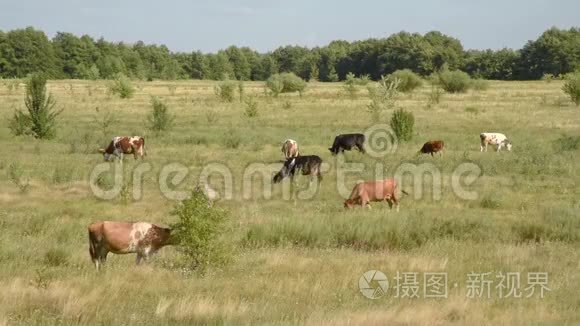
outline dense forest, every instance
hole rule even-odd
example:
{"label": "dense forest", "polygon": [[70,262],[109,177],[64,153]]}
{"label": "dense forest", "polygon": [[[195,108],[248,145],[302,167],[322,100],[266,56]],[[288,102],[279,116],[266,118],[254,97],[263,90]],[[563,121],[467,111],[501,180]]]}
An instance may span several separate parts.
{"label": "dense forest", "polygon": [[274,73],[283,72],[293,72],[306,80],[333,81],[343,80],[349,72],[359,75],[369,75],[372,80],[396,70],[406,68],[425,76],[444,67],[462,70],[475,77],[502,80],[521,80],[538,79],[548,73],[556,76],[580,69],[580,28],[565,30],[554,28],[547,30],[536,40],[528,41],[522,49],[480,50],[465,50],[459,40],[436,31],[424,34],[400,32],[385,38],[349,42],[340,40],[321,47],[282,46],[271,52],[259,53],[251,48],[231,46],[216,53],[203,53],[199,51],[188,53],[173,53],[165,45],[147,45],[142,42],[132,44],[108,42],[102,38],[96,40],[86,35],[79,37],[70,33],[59,32],[50,40],[43,31],[30,27],[6,32],[0,31],[0,78],[22,78],[33,72],[43,72],[52,79],[110,79],[120,73],[135,79],[221,79],[226,76],[240,80],[264,80]]}

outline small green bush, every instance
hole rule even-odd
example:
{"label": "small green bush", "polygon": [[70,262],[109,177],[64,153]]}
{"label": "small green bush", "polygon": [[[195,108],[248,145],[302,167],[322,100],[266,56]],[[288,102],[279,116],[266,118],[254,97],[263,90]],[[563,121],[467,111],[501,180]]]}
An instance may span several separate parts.
{"label": "small green bush", "polygon": [[29,186],[29,181],[28,179],[24,180],[24,171],[22,167],[19,163],[15,162],[9,165],[9,177],[12,183],[14,183],[19,189],[22,193],[24,193],[28,191],[30,184]]}
{"label": "small green bush", "polygon": [[172,230],[172,237],[178,246],[178,250],[187,256],[191,262],[194,269],[201,271],[205,270],[208,266],[220,265],[228,261],[229,256],[227,252],[225,243],[221,242],[219,238],[220,234],[227,234],[224,230],[230,218],[229,212],[210,204],[204,193],[197,191],[192,191],[191,197],[180,202],[170,214],[177,217],[178,221],[170,226]]}
{"label": "small green bush", "polygon": [[357,79],[354,74],[349,72],[346,76],[346,78],[344,82],[344,87],[345,91],[349,97],[349,98],[354,99],[357,97],[358,90],[357,85]]}
{"label": "small green bush", "polygon": [[546,73],[541,77],[541,81],[542,80],[548,83],[552,82],[555,78],[556,77],[552,74],[550,73]]}
{"label": "small green bush", "polygon": [[244,115],[249,118],[253,118],[257,116],[258,114],[258,102],[252,97],[248,97],[244,100],[245,106]]}
{"label": "small green bush", "polygon": [[222,138],[222,142],[225,148],[236,149],[240,146],[241,142],[241,137],[238,132],[234,129],[230,127],[230,130],[224,134],[224,137]]}
{"label": "small green bush", "polygon": [[380,80],[373,86],[369,85],[367,88],[371,102],[367,106],[367,111],[372,115],[372,119],[376,120],[380,119],[380,113],[384,110],[392,109],[396,106],[397,96],[399,94],[398,87],[401,81],[397,78],[387,78],[383,75]]}
{"label": "small green bush", "polygon": [[18,135],[27,134],[39,139],[51,139],[55,137],[57,124],[57,117],[61,114],[62,110],[55,110],[56,102],[49,93],[47,95],[46,82],[46,77],[41,74],[33,74],[28,79],[26,85],[26,90],[25,105],[28,111],[24,112],[16,110],[13,117],[9,123],[9,128],[14,135]]}
{"label": "small green bush", "polygon": [[556,150],[561,151],[572,151],[580,149],[580,136],[572,136],[562,135],[561,137],[554,141],[554,146]]}
{"label": "small green bush", "polygon": [[117,95],[123,99],[127,99],[132,97],[135,93],[135,89],[132,84],[130,79],[122,73],[118,73],[108,87],[110,93]]}
{"label": "small green bush", "polygon": [[306,88],[307,84],[304,80],[297,76],[293,73],[281,73],[270,76],[266,82],[266,86],[274,96],[278,96],[281,93],[285,93],[298,92],[301,96]]}
{"label": "small green bush", "polygon": [[53,267],[63,266],[67,265],[69,260],[69,256],[67,252],[64,250],[59,248],[53,249],[49,249],[45,254],[44,257],[44,264]]}
{"label": "small green bush", "polygon": [[396,78],[400,80],[397,89],[401,92],[411,92],[422,85],[422,81],[421,77],[416,74],[408,69],[401,69],[403,70],[398,70],[389,75],[388,78]]}
{"label": "small green bush", "polygon": [[235,97],[235,90],[238,86],[238,84],[234,81],[227,79],[225,80],[220,82],[214,87],[214,91],[216,95],[217,95],[219,99],[225,102],[233,102]]}
{"label": "small green bush", "polygon": [[580,72],[575,72],[577,73],[569,74],[565,77],[565,81],[562,89],[570,98],[577,106],[580,106]]}
{"label": "small green bush", "polygon": [[399,141],[407,141],[411,140],[413,135],[414,121],[415,121],[413,113],[405,110],[401,108],[394,112],[390,122],[391,127],[398,138]]}
{"label": "small green bush", "polygon": [[450,71],[446,70],[441,72],[437,75],[436,81],[446,92],[453,93],[459,93],[466,92],[469,88],[471,84],[471,80],[470,76],[466,73],[458,70],[454,71]]}
{"label": "small green bush", "polygon": [[162,100],[157,97],[151,97],[152,111],[148,118],[149,128],[156,133],[159,133],[170,130],[173,124],[174,118],[169,112],[169,110],[167,106]]}
{"label": "small green bush", "polygon": [[13,135],[18,136],[25,135],[30,129],[31,125],[31,121],[29,117],[23,112],[19,110],[15,110],[13,117],[9,121],[8,127]]}

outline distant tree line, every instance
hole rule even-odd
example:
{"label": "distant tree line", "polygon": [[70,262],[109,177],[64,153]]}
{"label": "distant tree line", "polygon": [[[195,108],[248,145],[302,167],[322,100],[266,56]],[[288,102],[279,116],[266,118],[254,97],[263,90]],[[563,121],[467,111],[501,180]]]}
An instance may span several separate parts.
{"label": "distant tree line", "polygon": [[22,78],[33,72],[42,72],[51,79],[110,79],[120,74],[136,79],[150,80],[159,79],[222,79],[227,75],[230,79],[245,80],[264,80],[273,74],[281,72],[292,72],[306,80],[333,81],[344,80],[349,72],[358,76],[367,75],[374,80],[400,69],[409,69],[421,75],[426,76],[444,67],[462,70],[474,77],[503,80],[519,80],[538,79],[547,74],[557,76],[580,69],[580,28],[565,30],[554,28],[547,30],[536,41],[530,41],[520,50],[505,49],[497,50],[465,50],[459,40],[435,31],[424,34],[400,32],[385,38],[350,42],[344,41],[334,41],[325,46],[312,48],[297,46],[284,46],[267,53],[260,53],[247,47],[231,46],[216,53],[203,53],[199,51],[188,53],[173,53],[165,45],[147,45],[142,42],[132,44],[108,42],[101,38],[96,40],[86,35],[79,37],[72,34],[60,32],[50,40],[44,32],[29,27],[6,32],[0,31],[0,78]]}

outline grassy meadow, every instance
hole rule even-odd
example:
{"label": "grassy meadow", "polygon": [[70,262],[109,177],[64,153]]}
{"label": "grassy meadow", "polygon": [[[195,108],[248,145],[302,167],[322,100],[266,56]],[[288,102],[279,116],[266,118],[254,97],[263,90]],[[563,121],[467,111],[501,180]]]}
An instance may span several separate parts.
{"label": "grassy meadow", "polygon": [[[347,174],[346,188],[350,189],[357,180],[374,179],[377,163],[387,177],[402,163],[432,164],[442,173],[441,199],[432,198],[431,180],[425,179],[422,198],[416,198],[417,189],[410,187],[411,195],[403,197],[399,214],[383,203],[374,203],[371,210],[344,211],[337,187],[337,167],[346,163],[336,161],[327,150],[337,133],[361,132],[376,123],[387,123],[392,112],[382,112],[381,121],[374,121],[367,111],[368,93],[362,87],[356,99],[349,98],[339,83],[310,83],[305,94],[283,94],[276,98],[265,96],[262,82],[244,82],[244,96],[253,96],[258,104],[258,116],[246,117],[244,102],[223,103],[214,93],[215,81],[136,82],[136,96],[124,100],[107,92],[107,81],[49,81],[48,88],[63,110],[56,139],[48,141],[12,136],[7,124],[15,109],[24,108],[24,85],[0,84],[0,325],[73,324],[97,325],[190,324],[356,324],[478,324],[528,325],[580,323],[580,206],[578,142],[563,140],[563,135],[580,137],[580,109],[572,104],[561,90],[561,82],[491,82],[487,90],[443,95],[440,104],[429,105],[430,86],[400,96],[397,105],[415,113],[415,133],[412,141],[398,144],[396,152],[377,159],[354,151],[345,153],[345,161],[364,163],[364,171]],[[202,169],[210,163],[227,165],[233,175],[233,199],[217,202],[231,212],[231,223],[222,235],[232,244],[231,263],[200,275],[183,267],[183,258],[174,247],[165,247],[147,265],[135,266],[135,255],[109,255],[107,268],[97,274],[88,254],[87,224],[97,220],[147,221],[164,224],[176,222],[170,213],[176,202],[163,196],[159,186],[159,171],[169,163],[179,163],[191,171],[177,189],[193,188]],[[134,201],[126,188],[114,200],[102,200],[93,195],[88,182],[91,169],[104,160],[96,150],[106,145],[114,135],[145,135],[150,170],[143,179],[143,198]],[[298,140],[301,154],[317,154],[329,165],[317,194],[309,200],[285,200],[281,190],[289,181],[274,186],[270,200],[262,197],[260,177],[244,177],[244,169],[253,163],[275,163],[283,158],[279,146],[286,137]],[[549,279],[544,297],[499,298],[494,276],[490,298],[468,298],[468,273],[521,273],[520,290],[525,293],[528,272],[548,272]],[[420,298],[396,298],[392,288],[382,297],[372,301],[359,292],[359,279],[368,269],[384,271],[392,287],[397,272],[419,272]],[[455,168],[466,161],[481,167],[481,176],[467,188],[478,193],[476,200],[461,199],[452,192],[451,176]],[[174,128],[157,136],[146,127],[151,95],[161,97],[175,116]],[[479,133],[484,131],[505,133],[513,142],[513,151],[479,153]],[[423,273],[447,272],[448,298],[424,298]],[[424,141],[442,139],[447,146],[441,157],[415,156]],[[140,162],[126,154],[124,166],[127,176]],[[225,189],[219,178],[211,179],[217,190]],[[297,186],[305,187],[309,179],[300,175]],[[244,197],[243,190],[247,184],[254,191]]]}

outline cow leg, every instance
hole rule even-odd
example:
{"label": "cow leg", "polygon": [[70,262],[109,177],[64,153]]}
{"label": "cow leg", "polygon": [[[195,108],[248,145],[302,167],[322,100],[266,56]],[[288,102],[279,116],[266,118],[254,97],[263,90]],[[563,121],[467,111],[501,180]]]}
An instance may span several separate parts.
{"label": "cow leg", "polygon": [[399,211],[399,202],[395,194],[393,194],[393,197],[392,195],[391,200],[392,202],[390,206],[391,206],[391,209],[393,204],[396,206],[396,210],[397,214]]}
{"label": "cow leg", "polygon": [[136,265],[140,265],[142,259],[144,258],[142,254],[141,253],[137,253],[136,258]]}
{"label": "cow leg", "polygon": [[357,149],[362,153],[365,153],[365,149],[364,149],[363,145],[359,144],[356,144]]}
{"label": "cow leg", "polygon": [[97,266],[98,264],[97,270],[99,270],[105,265],[108,253],[108,250],[101,248],[101,249],[98,256],[98,261]]}

